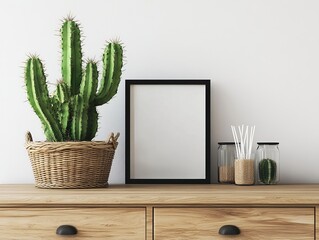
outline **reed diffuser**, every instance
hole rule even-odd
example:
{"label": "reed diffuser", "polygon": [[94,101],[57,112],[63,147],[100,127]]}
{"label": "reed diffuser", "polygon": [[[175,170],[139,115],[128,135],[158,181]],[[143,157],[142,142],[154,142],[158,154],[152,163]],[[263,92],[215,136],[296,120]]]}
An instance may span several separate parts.
{"label": "reed diffuser", "polygon": [[235,164],[234,162],[235,170],[235,184],[240,185],[253,185],[255,181],[255,173],[254,158],[252,155],[252,147],[255,130],[255,126],[246,126],[242,125],[238,127],[238,135],[235,126],[231,126],[233,137],[234,139],[236,152],[235,157]]}

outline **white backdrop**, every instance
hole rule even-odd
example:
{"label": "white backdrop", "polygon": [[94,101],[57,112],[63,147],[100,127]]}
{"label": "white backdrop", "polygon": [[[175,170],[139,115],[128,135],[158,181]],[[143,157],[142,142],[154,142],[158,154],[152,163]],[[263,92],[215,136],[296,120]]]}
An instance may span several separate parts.
{"label": "white backdrop", "polygon": [[256,125],[255,141],[279,141],[281,153],[281,183],[319,183],[319,162],[318,158],[319,130],[319,2],[315,0],[136,0],[11,0],[0,2],[0,75],[1,79],[0,96],[0,150],[1,154],[0,183],[33,183],[33,178],[31,169],[24,146],[24,134],[29,129],[36,140],[43,140],[44,136],[38,119],[26,101],[23,79],[23,65],[28,53],[37,53],[45,61],[49,82],[54,83],[60,78],[60,40],[57,34],[63,17],[71,13],[81,22],[85,36],[84,51],[85,56],[100,59],[105,40],[118,37],[125,43],[127,62],[118,94],[110,103],[99,108],[101,114],[99,131],[96,140],[105,139],[110,131],[121,131],[120,143],[114,162],[110,178],[110,183],[124,183],[124,79],[151,78],[199,78],[212,80],[212,180],[216,181],[216,156],[217,142],[232,140],[230,125],[245,124]]}

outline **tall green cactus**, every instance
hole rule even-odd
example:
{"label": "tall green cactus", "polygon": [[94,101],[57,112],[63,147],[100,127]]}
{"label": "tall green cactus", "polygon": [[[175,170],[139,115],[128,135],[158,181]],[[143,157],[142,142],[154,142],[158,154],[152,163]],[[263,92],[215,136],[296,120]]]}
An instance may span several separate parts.
{"label": "tall green cactus", "polygon": [[56,90],[50,98],[47,86],[46,79],[42,62],[37,56],[30,56],[26,62],[25,71],[25,83],[29,102],[41,121],[47,141],[67,141],[71,140],[76,141],[90,141],[95,137],[98,127],[98,115],[96,107],[104,104],[111,100],[116,93],[120,82],[123,64],[123,50],[122,46],[118,41],[114,41],[107,43],[104,52],[102,61],[103,65],[103,70],[101,79],[99,84],[97,63],[93,60],[88,60],[84,69],[82,69],[82,65],[81,32],[78,24],[74,19],[70,17],[64,20],[61,29],[62,61],[61,65],[62,75],[62,79],[57,85]]}

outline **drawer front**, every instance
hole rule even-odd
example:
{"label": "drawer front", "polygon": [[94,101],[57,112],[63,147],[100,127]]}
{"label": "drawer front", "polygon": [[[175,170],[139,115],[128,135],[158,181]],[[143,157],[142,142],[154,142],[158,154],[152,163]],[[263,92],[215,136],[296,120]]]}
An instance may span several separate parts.
{"label": "drawer front", "polygon": [[[154,240],[206,240],[241,239],[245,240],[268,239],[275,240],[279,239],[290,240],[307,240],[314,239],[314,208],[154,208]],[[225,225],[236,225],[240,230],[239,235],[228,236],[219,234],[219,229]]]}
{"label": "drawer front", "polygon": [[71,239],[85,239],[130,240],[145,239],[145,208],[19,208],[0,208],[0,239],[11,240],[13,239],[18,240],[57,240],[65,239],[65,236],[60,236],[56,234],[56,229],[62,225],[71,225],[77,228],[77,234]]}

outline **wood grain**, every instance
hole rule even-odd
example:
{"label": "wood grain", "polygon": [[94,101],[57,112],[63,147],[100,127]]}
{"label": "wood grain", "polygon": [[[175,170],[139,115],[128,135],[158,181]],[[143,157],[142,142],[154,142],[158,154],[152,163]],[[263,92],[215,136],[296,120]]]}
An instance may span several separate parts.
{"label": "wood grain", "polygon": [[319,239],[319,204],[317,207],[316,205],[315,221],[316,219],[315,224],[315,232],[316,230],[315,235],[315,239]]}
{"label": "wood grain", "polygon": [[61,225],[69,224],[75,226],[78,232],[73,239],[90,239],[133,240],[141,240],[145,239],[145,208],[80,208],[24,208],[20,209],[2,208],[0,211],[0,238],[7,240],[56,240],[64,238],[56,234],[56,229]]}
{"label": "wood grain", "polygon": [[[155,236],[154,240],[204,240],[241,239],[250,240],[265,239],[278,240],[282,239],[287,240],[307,240],[314,239],[314,208],[155,208],[154,213],[154,226]],[[236,236],[223,236],[218,234],[219,228],[224,225],[235,225],[240,228],[241,233]]]}
{"label": "wood grain", "polygon": [[[315,235],[319,236],[319,224],[313,222],[319,219],[319,185],[275,185],[241,186],[217,184],[199,185],[112,185],[108,188],[94,189],[38,189],[31,185],[0,185],[0,239],[13,240],[61,239],[55,235],[56,228],[63,224],[71,224],[76,226],[79,230],[78,236],[71,239],[89,239],[144,240],[174,240],[179,239],[183,240],[242,239],[273,239],[300,240],[315,239]],[[224,224],[238,224],[243,233],[237,238],[232,237],[220,238],[217,230]]]}
{"label": "wood grain", "polygon": [[37,205],[57,204],[68,205],[80,205],[91,204],[110,205],[133,204],[140,205],[187,204],[214,205],[218,204],[229,205],[237,204],[246,205],[275,204],[294,205],[298,204],[309,205],[319,205],[319,185],[271,185],[243,186],[216,184],[207,184],[202,185],[112,185],[108,188],[96,189],[38,189],[31,185],[0,185],[0,205],[12,204]]}
{"label": "wood grain", "polygon": [[146,239],[150,239],[149,240],[153,239],[153,207],[147,207],[146,210]]}

